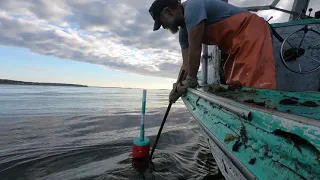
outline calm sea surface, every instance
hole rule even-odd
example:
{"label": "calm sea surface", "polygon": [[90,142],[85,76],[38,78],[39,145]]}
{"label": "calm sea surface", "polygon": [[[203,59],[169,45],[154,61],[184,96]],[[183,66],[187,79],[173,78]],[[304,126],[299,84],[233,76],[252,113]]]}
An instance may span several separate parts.
{"label": "calm sea surface", "polygon": [[[142,90],[138,89],[63,87],[35,86],[0,85],[0,180],[39,179],[61,180],[78,179],[205,179],[222,179],[217,174],[218,170],[214,160],[210,153],[205,139],[201,136],[200,131],[195,121],[185,107],[181,100],[173,104],[154,155],[153,166],[143,173],[137,171],[132,164],[131,156],[133,139],[139,136],[139,129],[141,106]],[[151,148],[156,136],[167,107],[169,90],[148,90],[146,112],[145,133],[151,140]]]}

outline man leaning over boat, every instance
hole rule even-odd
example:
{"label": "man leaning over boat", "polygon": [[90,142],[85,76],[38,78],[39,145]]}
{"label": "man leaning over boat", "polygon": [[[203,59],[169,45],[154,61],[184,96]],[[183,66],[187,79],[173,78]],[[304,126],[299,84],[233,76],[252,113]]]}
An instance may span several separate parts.
{"label": "man leaning over boat", "polygon": [[169,30],[174,34],[179,32],[179,41],[182,53],[183,61],[180,71],[179,76],[184,69],[185,73],[182,83],[175,83],[169,97],[169,102],[175,102],[181,95],[185,94],[188,88],[193,88],[197,86],[197,73],[199,68],[202,48],[202,44],[213,45],[217,45],[224,53],[229,54],[228,58],[224,65],[224,75],[227,84],[255,88],[276,89],[275,66],[272,45],[271,33],[267,22],[262,18],[246,10],[227,3],[221,0],[188,0],[182,3],[180,0],[155,0],[151,6],[149,12],[155,22],[154,23],[153,31],[159,30],[161,26],[165,29]]}

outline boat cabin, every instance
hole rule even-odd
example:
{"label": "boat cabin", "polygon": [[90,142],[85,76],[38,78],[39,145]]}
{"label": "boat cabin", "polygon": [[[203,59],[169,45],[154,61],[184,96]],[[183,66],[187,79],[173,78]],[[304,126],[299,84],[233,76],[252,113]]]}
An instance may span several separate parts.
{"label": "boat cabin", "polygon": [[[309,6],[311,0],[293,0],[292,11],[276,7],[281,0],[275,0],[269,5],[245,7],[247,9],[253,12],[257,12],[267,10],[274,10],[265,17],[272,27],[273,36],[273,48],[275,60],[276,72],[277,90],[300,92],[311,91],[316,92],[320,92],[320,10],[320,6],[318,10]],[[200,81],[201,84],[225,84],[223,73],[223,67],[224,63],[228,57],[228,54],[223,54],[218,47],[209,45],[203,45],[203,55],[201,69],[201,73],[199,73]],[[288,18],[288,22],[271,23],[274,15],[278,15],[281,13]],[[231,3],[234,1],[230,0],[228,1]],[[315,5],[315,0],[313,0]]]}

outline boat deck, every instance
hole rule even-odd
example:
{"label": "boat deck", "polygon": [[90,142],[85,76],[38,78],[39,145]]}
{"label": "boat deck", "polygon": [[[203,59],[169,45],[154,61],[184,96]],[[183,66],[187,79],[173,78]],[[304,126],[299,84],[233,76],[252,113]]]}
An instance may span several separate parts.
{"label": "boat deck", "polygon": [[204,91],[211,93],[217,96],[226,98],[240,103],[249,106],[263,109],[269,111],[280,112],[285,113],[288,115],[295,115],[316,120],[320,120],[320,93],[316,92],[289,92],[269,90],[264,89],[238,88],[238,89],[234,87],[221,85],[212,85],[204,88]]}

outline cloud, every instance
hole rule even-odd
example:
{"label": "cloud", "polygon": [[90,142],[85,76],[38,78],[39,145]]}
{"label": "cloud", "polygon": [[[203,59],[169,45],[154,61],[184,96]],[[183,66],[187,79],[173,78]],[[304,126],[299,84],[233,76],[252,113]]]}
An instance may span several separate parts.
{"label": "cloud", "polygon": [[[4,45],[27,48],[32,52],[44,55],[53,56],[65,59],[86,62],[104,66],[119,70],[138,74],[171,78],[176,78],[182,59],[177,35],[170,34],[170,32],[162,30],[155,32],[152,31],[153,23],[152,19],[148,13],[148,8],[154,0],[57,0],[53,1],[43,0],[31,0],[27,1],[23,0],[2,0],[0,3],[0,44]],[[241,6],[253,6],[252,2],[261,2],[264,6],[267,1],[239,0],[230,0],[230,3]],[[279,21],[283,20],[284,15],[273,12],[274,21]],[[285,7],[290,6],[289,0],[282,0],[280,6]],[[258,14],[268,19],[270,14],[263,12]]]}
{"label": "cloud", "polygon": [[[1,1],[0,6],[0,43],[3,45],[22,47],[30,49],[33,53],[37,53],[61,58],[86,62],[107,66],[111,68],[117,69],[139,74],[167,77],[174,77],[177,75],[168,72],[177,72],[181,59],[177,37],[170,35],[167,31],[152,32],[152,20],[147,11],[148,6],[151,1],[146,2],[142,1],[135,2],[121,0],[99,1],[61,1],[32,1],[28,2],[22,1]],[[162,64],[167,64],[172,65],[162,71]]]}

